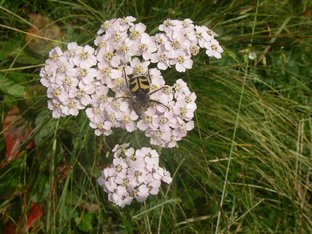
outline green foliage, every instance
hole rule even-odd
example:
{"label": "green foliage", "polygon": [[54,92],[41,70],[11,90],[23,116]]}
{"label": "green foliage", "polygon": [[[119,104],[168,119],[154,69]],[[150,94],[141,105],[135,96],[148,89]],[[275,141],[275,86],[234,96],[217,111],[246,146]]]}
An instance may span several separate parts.
{"label": "green foliage", "polygon": [[20,80],[24,78],[22,74],[14,74],[11,73],[5,78],[1,73],[0,77],[1,81],[1,91],[5,94],[10,95],[16,98],[21,98],[23,95],[25,87],[24,86],[19,83],[21,83]]}
{"label": "green foliage", "polygon": [[75,218],[76,225],[78,226],[78,229],[84,232],[89,232],[93,229],[93,225],[92,223],[94,219],[94,217],[93,213],[83,213],[81,217],[79,217]]}
{"label": "green foliage", "polygon": [[[30,230],[35,233],[255,233],[312,233],[311,147],[312,143],[312,89],[311,80],[312,76],[311,1],[271,1],[267,0],[249,1],[205,1],[201,0],[127,1],[94,0],[90,1],[14,1],[0,1],[0,64],[1,124],[12,106],[18,106],[21,111],[20,115],[33,129],[23,145],[17,158],[9,161],[5,158],[5,129],[1,130],[0,152],[0,233],[8,223],[15,223],[21,230],[30,204],[35,201],[41,204],[43,215]],[[195,58],[193,69],[184,74],[169,71],[163,74],[169,83],[182,77],[196,93],[198,107],[195,118],[196,128],[174,149],[161,149],[161,163],[174,177],[172,185],[165,187],[157,197],[151,197],[143,204],[136,203],[121,209],[108,202],[107,196],[97,184],[96,180],[101,170],[112,161],[111,149],[115,144],[134,140],[139,147],[149,142],[141,133],[128,134],[123,131],[117,131],[110,137],[95,137],[83,113],[76,118],[52,119],[51,112],[46,108],[45,89],[40,89],[39,70],[47,57],[29,50],[25,37],[31,25],[27,15],[31,13],[38,13],[49,18],[62,32],[61,37],[44,45],[51,48],[57,44],[76,40],[79,44],[92,44],[96,32],[104,20],[131,15],[146,24],[149,32],[155,32],[162,21],[168,18],[190,18],[197,24],[206,25],[220,35],[218,39],[225,50],[222,60],[208,59],[203,52]],[[28,149],[27,144],[34,139],[34,147]],[[256,55],[256,59],[250,59],[252,54]],[[52,35],[43,37],[52,39]]]}

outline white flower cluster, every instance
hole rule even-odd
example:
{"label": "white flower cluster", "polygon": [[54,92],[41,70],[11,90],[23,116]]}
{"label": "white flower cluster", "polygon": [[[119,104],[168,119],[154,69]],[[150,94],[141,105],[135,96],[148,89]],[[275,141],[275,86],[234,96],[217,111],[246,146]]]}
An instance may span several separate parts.
{"label": "white flower cluster", "polygon": [[206,49],[206,54],[210,57],[221,58],[221,54],[223,50],[218,41],[214,38],[217,34],[205,26],[198,26],[193,24],[192,20],[188,19],[182,20],[184,21],[167,19],[159,26],[159,30],[165,33],[159,33],[154,36],[154,40],[157,45],[157,49],[156,53],[152,54],[151,63],[157,63],[157,67],[162,70],[165,70],[172,65],[175,65],[176,70],[179,72],[184,72],[188,69],[192,68],[193,62],[191,58],[198,54],[200,48]]}
{"label": "white flower cluster", "polygon": [[[54,118],[71,115],[76,116],[80,110],[85,110],[90,122],[90,127],[94,130],[96,135],[110,135],[113,128],[122,128],[129,132],[140,130],[149,138],[151,144],[169,148],[173,147],[194,128],[193,118],[196,107],[195,101],[196,97],[195,93],[190,91],[187,85],[182,79],[178,79],[172,86],[167,85],[160,70],[165,70],[174,66],[178,72],[184,72],[193,66],[192,56],[198,55],[200,48],[205,49],[208,56],[220,59],[223,49],[215,38],[216,34],[205,26],[195,26],[190,19],[180,20],[165,20],[159,27],[160,32],[152,36],[145,32],[146,26],[142,23],[134,24],[135,18],[130,16],[105,21],[98,32],[94,42],[96,49],[88,45],[80,46],[75,42],[69,43],[65,52],[58,47],[51,50],[45,64],[40,73],[41,83],[47,88],[48,106]],[[114,158],[112,166],[103,170],[98,182],[109,195],[109,199],[121,207],[131,203],[133,199],[143,202],[150,194],[154,195],[158,193],[161,182],[171,183],[171,178],[169,172],[159,166],[159,154],[154,150],[144,147],[136,151],[127,144],[114,147]]]}
{"label": "white flower cluster", "polygon": [[219,43],[215,38],[217,34],[205,26],[200,26],[194,25],[190,19],[180,20],[175,20],[167,19],[158,27],[161,32],[151,36],[145,32],[146,27],[143,23],[134,24],[135,17],[127,17],[122,19],[121,18],[105,21],[98,33],[99,36],[95,39],[95,44],[98,48],[97,58],[99,62],[99,68],[104,69],[110,66],[116,68],[129,62],[136,56],[141,56],[144,61],[150,61],[153,63],[157,63],[157,67],[163,71],[174,65],[178,72],[184,72],[188,69],[192,68],[193,62],[191,58],[198,54],[200,48],[204,48],[209,57],[221,58],[221,54],[223,50]]}
{"label": "white flower cluster", "polygon": [[159,191],[162,180],[169,185],[172,181],[172,179],[169,172],[159,166],[159,155],[156,151],[146,147],[136,150],[135,150],[127,144],[117,145],[113,148],[114,157],[112,166],[108,167],[103,170],[101,175],[98,179],[99,184],[108,195],[108,199],[121,207],[128,205],[135,199],[139,202],[144,202],[149,195],[157,195]]}
{"label": "white flower cluster", "polygon": [[101,28],[97,33],[98,35],[94,42],[97,47],[97,59],[99,62],[98,66],[100,69],[104,69],[108,67],[117,68],[125,65],[131,61],[133,57],[141,56],[144,61],[148,61],[153,53],[157,50],[157,47],[151,36],[145,32],[146,26],[142,23],[135,24],[133,23],[136,19],[130,16],[125,18],[121,18],[105,21]]}
{"label": "white flower cluster", "polygon": [[[194,128],[194,122],[192,121],[196,107],[195,101],[196,97],[195,93],[191,93],[185,82],[180,78],[172,87],[166,86],[158,90],[152,95],[153,101],[156,101],[155,105],[151,105],[147,110],[141,113],[140,119],[137,124],[138,129],[144,131],[146,136],[150,138],[150,143],[152,144],[170,148],[175,147],[177,142],[187,135],[187,132]],[[162,105],[157,104],[162,102]],[[159,71],[155,69],[155,71]]]}
{"label": "white flower cluster", "polygon": [[[111,75],[96,77],[102,86],[97,87],[95,92],[91,97],[91,107],[87,108],[86,112],[90,122],[90,126],[95,129],[95,135],[110,135],[112,132],[111,128],[122,128],[130,132],[138,129],[145,132],[145,135],[150,138],[151,144],[158,145],[164,147],[175,147],[177,142],[187,135],[187,132],[193,129],[194,125],[192,120],[196,109],[195,101],[196,97],[195,93],[191,92],[184,81],[180,79],[172,86],[166,86],[163,78],[159,70],[155,68],[148,70],[146,62],[140,63],[138,59],[133,59],[131,63],[124,69],[130,71],[137,70],[139,66],[143,73],[149,73],[151,82],[150,85],[151,88],[149,106],[146,110],[142,110],[140,106],[137,106],[130,93],[124,77],[122,85],[114,86],[115,80],[114,74],[121,75],[119,71],[112,68],[110,69]],[[114,92],[114,97],[107,97],[109,91],[108,87]]]}
{"label": "white flower cluster", "polygon": [[87,45],[83,47],[74,42],[68,44],[68,50],[64,52],[58,47],[52,49],[49,53],[49,59],[46,60],[45,65],[41,70],[40,75],[41,79],[40,80],[43,86],[47,87],[48,107],[52,112],[52,117],[57,118],[69,115],[78,116],[79,110],[83,109],[90,104],[91,99],[90,95],[95,92],[95,83],[96,69],[91,67],[97,64],[96,58],[94,54],[95,50],[90,46]]}

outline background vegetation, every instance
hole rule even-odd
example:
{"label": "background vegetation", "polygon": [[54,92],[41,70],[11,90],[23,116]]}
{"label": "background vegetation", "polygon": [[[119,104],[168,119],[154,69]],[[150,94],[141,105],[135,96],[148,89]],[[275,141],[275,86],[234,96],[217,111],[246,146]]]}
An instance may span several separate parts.
{"label": "background vegetation", "polygon": [[[180,0],[146,1],[140,0],[38,1],[0,0],[0,98],[2,130],[0,140],[0,232],[5,233],[234,233],[312,233],[312,64],[312,2],[308,0],[234,0],[230,1]],[[97,31],[104,20],[131,15],[147,25],[149,32],[155,32],[159,24],[168,18],[179,19],[189,18],[199,25],[206,25],[219,34],[218,40],[225,50],[222,60],[208,59],[204,53],[196,57],[193,69],[181,75],[171,71],[163,74],[169,83],[180,77],[187,81],[191,88],[197,95],[196,128],[174,149],[162,149],[161,154],[162,165],[170,171],[174,177],[172,185],[164,188],[157,197],[150,197],[144,205],[136,202],[122,210],[107,201],[107,196],[95,182],[101,170],[108,165],[112,157],[110,150],[117,143],[126,142],[132,137],[121,131],[116,131],[112,136],[105,138],[94,136],[85,115],[73,118],[52,119],[51,112],[47,109],[45,90],[39,83],[39,71],[45,60],[50,49],[57,45],[63,47],[70,41],[76,41],[80,44],[92,44]],[[145,145],[147,140],[143,138],[134,144]]]}

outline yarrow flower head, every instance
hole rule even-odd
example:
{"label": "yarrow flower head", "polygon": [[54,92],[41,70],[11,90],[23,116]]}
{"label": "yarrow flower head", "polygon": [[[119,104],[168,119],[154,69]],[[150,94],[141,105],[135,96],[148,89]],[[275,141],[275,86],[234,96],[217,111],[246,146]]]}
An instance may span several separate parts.
{"label": "yarrow flower head", "polygon": [[96,58],[94,54],[94,49],[88,45],[83,47],[76,44],[78,43],[68,43],[68,50],[64,52],[58,47],[51,50],[49,54],[49,58],[47,59],[44,67],[40,70],[41,84],[46,87],[47,87],[48,107],[52,112],[52,116],[56,118],[69,115],[78,115],[79,111],[83,109],[90,104],[91,96],[89,96],[95,92],[95,83],[96,69],[92,66],[96,65]]}
{"label": "yarrow flower head", "polygon": [[144,131],[146,136],[150,138],[150,143],[152,144],[170,148],[175,147],[177,142],[187,135],[187,132],[194,128],[194,123],[192,120],[195,111],[197,107],[195,103],[196,97],[195,93],[191,93],[185,82],[181,78],[172,86],[163,86],[151,95],[152,100],[151,101],[152,105],[145,111],[141,113],[140,118],[137,124],[138,129]]}
{"label": "yarrow flower head", "polygon": [[[217,34],[207,27],[195,25],[191,19],[179,20],[166,19],[159,27],[159,32],[154,35],[149,35],[146,31],[146,26],[142,23],[137,23],[133,16],[108,20],[103,23],[94,41],[95,48],[89,45],[81,46],[74,42],[68,44],[65,51],[58,47],[51,50],[49,56],[40,72],[41,84],[47,88],[48,106],[54,118],[71,115],[76,116],[83,109],[90,121],[89,125],[97,136],[103,135],[108,136],[113,133],[113,128],[121,128],[129,132],[140,130],[149,138],[151,144],[169,148],[176,147],[178,141],[182,140],[194,126],[193,118],[196,107],[196,94],[189,89],[186,82],[179,78],[172,86],[167,84],[160,71],[173,68],[179,72],[184,72],[193,67],[193,57],[199,53],[200,49],[204,49],[209,57],[221,58],[223,50],[216,38]],[[108,194],[108,199],[121,207],[131,203],[134,198],[141,203],[146,200],[148,196],[157,194],[162,181],[171,183],[170,173],[159,166],[159,156],[156,151],[146,147],[136,150],[126,144],[115,146],[113,151],[114,155],[112,166],[104,169],[98,182]]]}
{"label": "yarrow flower head", "polygon": [[139,202],[143,202],[147,199],[149,195],[157,195],[160,189],[161,183],[162,181],[168,184],[172,183],[172,179],[169,172],[163,168],[159,166],[159,154],[151,148],[145,147],[136,150],[129,146],[129,144],[125,144],[121,145],[116,145],[113,150],[114,156],[113,162],[111,166],[104,169],[98,179],[98,183],[108,195],[108,200],[121,207],[131,204],[134,198]]}
{"label": "yarrow flower head", "polygon": [[218,41],[214,37],[218,35],[205,26],[198,26],[193,24],[192,20],[188,19],[182,20],[184,21],[167,19],[158,27],[161,32],[152,37],[157,45],[157,51],[152,54],[151,60],[153,63],[157,63],[157,67],[163,71],[172,66],[175,66],[175,69],[179,72],[184,72],[188,69],[191,69],[193,64],[192,57],[198,54],[200,48],[206,49],[206,54],[210,57],[221,58],[221,54],[223,50]]}
{"label": "yarrow flower head", "polygon": [[117,68],[126,64],[130,62],[134,57],[138,57],[140,56],[146,61],[150,60],[151,54],[157,50],[157,47],[151,36],[145,32],[146,26],[142,23],[134,24],[135,18],[131,17],[127,17],[125,18],[121,18],[105,21],[101,28],[97,33],[98,35],[94,42],[97,47],[97,59],[99,63],[98,67],[102,67],[108,65],[114,68]]}
{"label": "yarrow flower head", "polygon": [[[122,128],[130,132],[138,129],[144,132],[146,136],[150,138],[150,143],[164,147],[175,147],[177,142],[187,135],[187,132],[193,129],[194,125],[192,120],[196,107],[195,101],[197,96],[191,92],[184,81],[180,79],[172,86],[166,85],[160,71],[156,68],[148,69],[149,62],[142,62],[135,57],[128,66],[124,67],[123,78],[121,77],[122,82],[114,86],[116,78],[110,75],[106,76],[106,78],[101,80],[101,84],[107,85],[114,94],[114,98],[107,96],[108,90],[98,87],[97,91],[91,97],[91,107],[86,110],[88,116],[90,120],[90,126],[94,129],[97,136],[101,134],[108,135],[112,133],[111,128]],[[141,97],[135,96],[130,92],[127,82],[129,84],[128,75],[135,76],[145,76],[142,74],[147,74],[144,79],[148,79],[149,84],[148,105],[145,109],[139,101]],[[100,95],[99,92],[105,92]]]}
{"label": "yarrow flower head", "polygon": [[128,63],[135,57],[141,57],[146,61],[150,61],[157,64],[157,67],[162,70],[166,70],[172,66],[179,72],[184,72],[188,69],[192,68],[193,62],[192,57],[198,54],[200,48],[206,49],[206,54],[210,57],[221,58],[223,49],[215,38],[218,35],[205,26],[199,26],[194,24],[192,20],[188,19],[182,20],[175,20],[167,19],[159,27],[160,32],[152,36],[145,32],[146,28],[144,24],[140,23],[134,24],[135,18],[131,17],[106,20],[98,32],[98,35],[94,42],[97,47],[97,58],[100,64],[107,63],[113,67],[117,67]]}

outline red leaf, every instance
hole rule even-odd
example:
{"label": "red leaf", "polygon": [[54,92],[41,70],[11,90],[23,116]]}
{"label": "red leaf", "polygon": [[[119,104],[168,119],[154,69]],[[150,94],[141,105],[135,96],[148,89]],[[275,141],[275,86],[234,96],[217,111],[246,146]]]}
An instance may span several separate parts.
{"label": "red leaf", "polygon": [[32,203],[29,210],[27,217],[27,229],[30,229],[35,222],[42,216],[42,209],[40,204],[38,203]]}
{"label": "red leaf", "polygon": [[[22,217],[20,217],[17,225],[19,225],[18,226],[23,225],[22,233],[28,233],[28,231],[33,225],[37,220],[39,220],[42,215],[42,209],[40,204],[38,203],[31,203],[30,207],[27,214],[26,220],[26,224],[24,226],[22,220],[23,220]],[[9,221],[10,222],[5,223],[3,231],[4,234],[15,234],[20,233],[20,232],[15,224]]]}
{"label": "red leaf", "polygon": [[[4,120],[3,125],[3,134],[5,139],[6,145],[6,159],[11,160],[17,157],[17,156],[20,152],[20,147],[30,134],[31,130],[29,124],[21,117],[19,109],[17,107],[13,107],[7,114]],[[34,144],[32,140],[27,146],[27,148],[31,148]]]}

